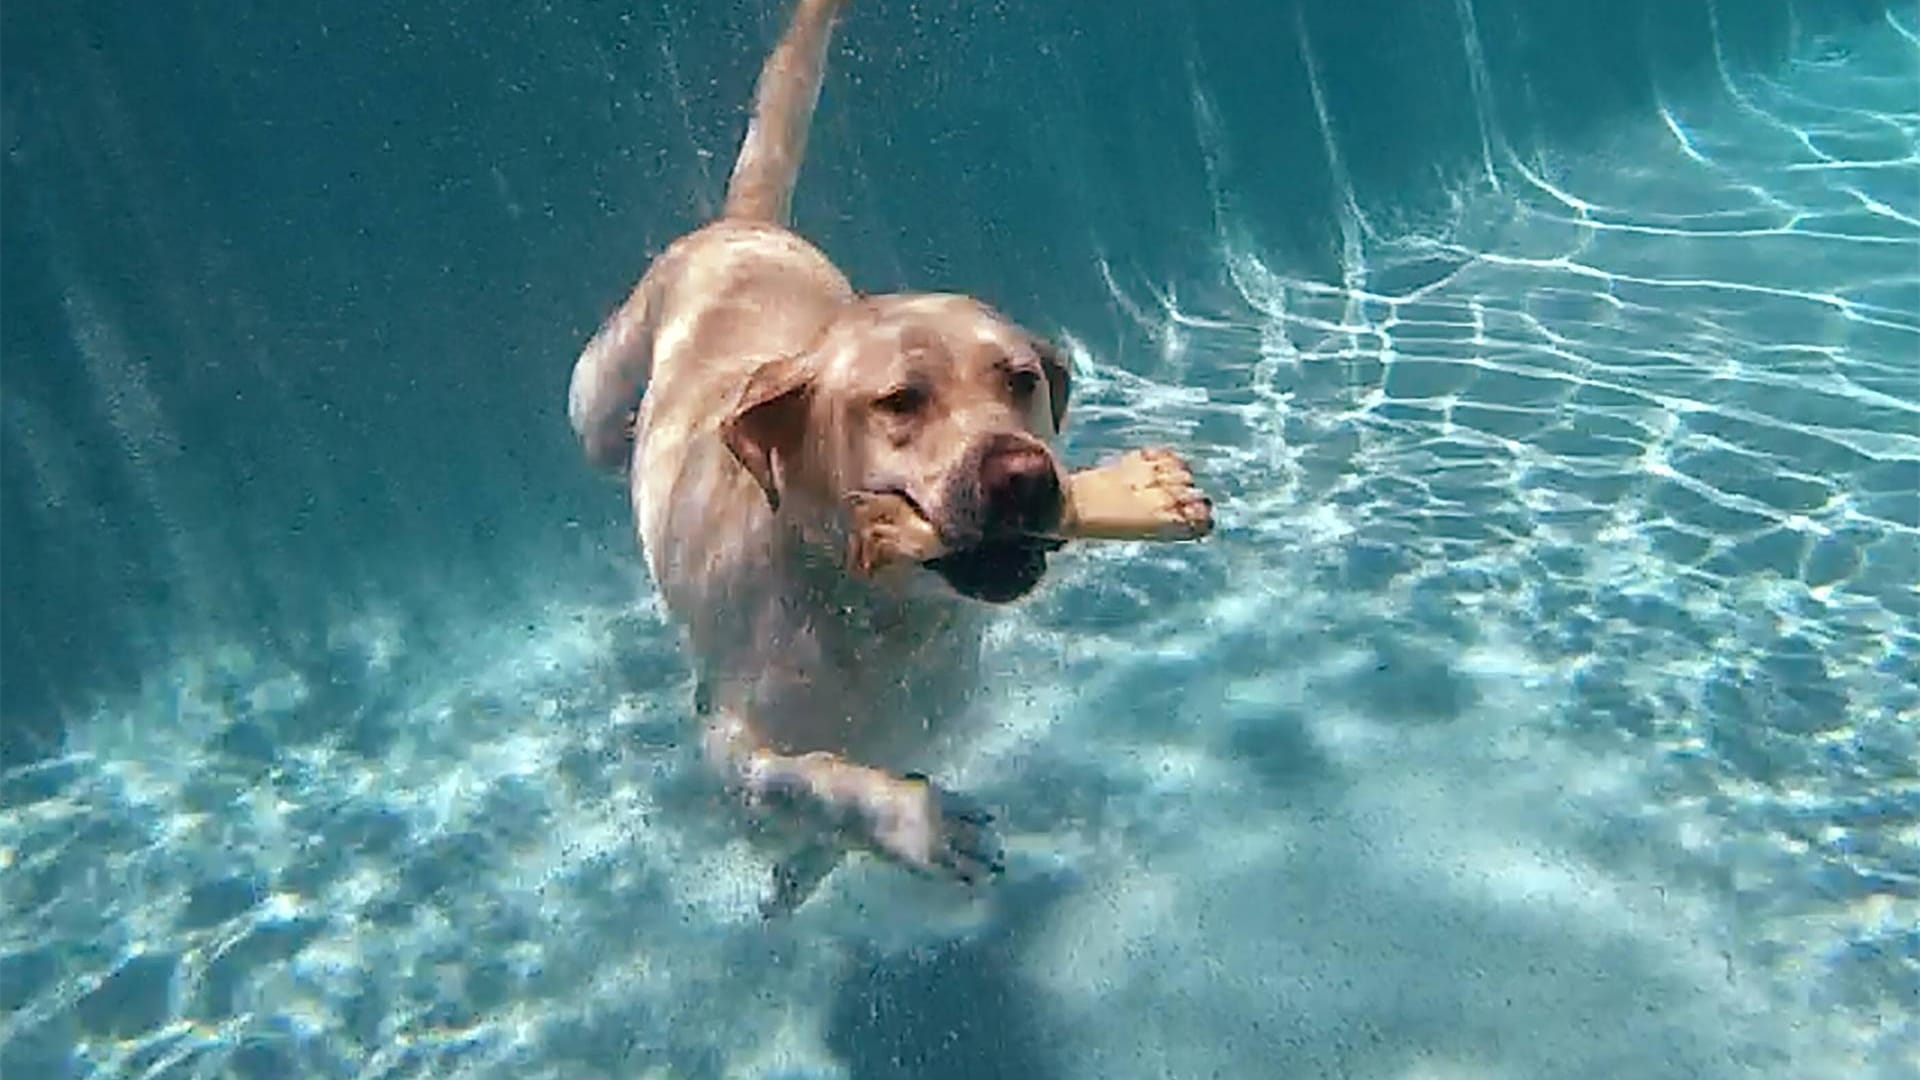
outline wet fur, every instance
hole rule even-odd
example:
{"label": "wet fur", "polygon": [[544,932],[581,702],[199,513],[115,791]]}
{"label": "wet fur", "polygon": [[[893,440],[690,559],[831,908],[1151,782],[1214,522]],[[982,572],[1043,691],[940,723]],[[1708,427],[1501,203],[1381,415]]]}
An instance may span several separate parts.
{"label": "wet fur", "polygon": [[[788,209],[839,0],[799,0],[787,31],[765,65],[722,217],[680,239],[661,255],[577,359],[569,392],[569,418],[590,461],[625,473],[647,567],[692,656],[705,752],[720,778],[772,839],[780,860],[766,908],[773,913],[799,905],[847,849],[866,849],[918,871],[974,881],[999,872],[999,853],[983,811],[918,775],[931,742],[964,710],[980,685],[979,648],[985,606],[961,596],[937,559],[854,566],[849,497],[878,489],[912,512],[950,560],[990,540],[977,496],[983,444],[1011,439],[1058,470],[1047,445],[1063,422],[1071,388],[1059,352],[980,302],[963,296],[860,296],[827,256],[788,228]],[[924,384],[940,405],[909,430],[887,407],[889,387]],[[1029,581],[989,583],[993,599],[1011,599],[1040,580],[1032,565]],[[1131,489],[1109,482],[1107,505],[1133,510]]]}

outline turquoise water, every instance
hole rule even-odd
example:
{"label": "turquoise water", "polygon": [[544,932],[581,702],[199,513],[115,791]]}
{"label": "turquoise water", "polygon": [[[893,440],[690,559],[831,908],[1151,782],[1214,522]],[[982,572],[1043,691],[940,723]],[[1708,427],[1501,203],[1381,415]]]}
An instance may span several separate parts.
{"label": "turquoise water", "polygon": [[[1307,13],[1266,26],[1299,62],[1271,122],[1303,133],[1320,202],[1267,185],[1244,101],[1206,27],[1117,96],[1183,119],[1166,224],[1091,187],[1114,138],[1049,97],[1024,120],[1068,150],[967,168],[955,190],[991,202],[1013,173],[1050,166],[1086,196],[1048,243],[1085,227],[1088,257],[1053,294],[1079,372],[1072,459],[1154,441],[1182,447],[1217,497],[1221,531],[1202,546],[1076,550],[992,638],[996,723],[937,770],[1003,811],[1009,874],[977,901],[860,864],[786,926],[758,920],[765,870],[706,802],[685,736],[686,674],[629,545],[616,493],[571,471],[557,406],[571,349],[632,267],[631,244],[596,234],[581,265],[512,253],[526,235],[592,231],[539,194],[538,160],[585,157],[560,134],[459,183],[499,220],[409,233],[411,268],[383,279],[419,316],[375,333],[423,390],[403,408],[347,398],[373,351],[322,317],[381,303],[327,292],[334,248],[229,270],[205,301],[260,354],[298,347],[310,367],[258,359],[257,404],[221,437],[224,462],[260,456],[264,492],[189,468],[202,421],[152,356],[216,334],[190,290],[127,301],[90,233],[26,229],[109,425],[64,443],[60,393],[28,376],[25,271],[8,268],[8,483],[8,581],[9,681],[33,666],[50,690],[9,700],[10,729],[61,719],[0,777],[0,1074],[7,1076],[1900,1077],[1920,1075],[1920,30],[1912,10],[1795,40],[1779,64],[1751,63],[1717,25],[1687,78],[1566,121],[1542,67],[1518,123],[1494,7],[1463,2],[1444,12],[1457,97],[1424,97],[1403,158],[1449,123],[1460,139],[1396,173],[1350,53]],[[1019,291],[1048,272],[1015,252],[1039,208],[926,226],[987,236],[943,266],[847,215],[849,192],[898,209],[951,160],[937,139],[903,181],[844,117],[925,82],[996,103],[925,62],[947,19],[879,45],[888,11],[851,19],[801,206],[870,278],[930,276]],[[135,613],[110,624],[25,603],[73,568],[36,553],[16,522],[110,532],[115,497],[162,526],[89,551]],[[730,131],[687,99],[742,96],[751,58],[708,80],[685,70],[697,49],[630,31],[636,57],[582,60],[586,81],[675,58],[671,86],[620,116],[678,115],[721,155]],[[529,327],[468,300],[513,295],[535,310],[565,295],[570,318]],[[269,544],[279,563],[243,557],[260,511],[319,535]],[[9,186],[37,180],[71,132],[10,150]],[[72,214],[85,199],[29,186],[7,213]],[[235,191],[320,169],[315,161],[250,161]],[[642,196],[615,168],[655,169],[638,149],[597,175],[609,204]],[[543,372],[497,376],[455,324]],[[276,220],[290,209],[207,198],[191,213]],[[467,153],[459,131],[392,149],[417,161]],[[1049,78],[1126,63],[1096,42]],[[10,90],[6,124],[16,130],[51,98]],[[271,296],[311,295],[313,324],[278,316]],[[486,62],[505,81],[543,61],[509,50]],[[119,158],[170,154],[120,129]],[[422,585],[389,588],[380,550]],[[1050,13],[1033,49],[1069,48]],[[344,89],[315,109],[365,118]],[[170,237],[154,203],[125,216]],[[94,457],[134,461],[119,482]]]}

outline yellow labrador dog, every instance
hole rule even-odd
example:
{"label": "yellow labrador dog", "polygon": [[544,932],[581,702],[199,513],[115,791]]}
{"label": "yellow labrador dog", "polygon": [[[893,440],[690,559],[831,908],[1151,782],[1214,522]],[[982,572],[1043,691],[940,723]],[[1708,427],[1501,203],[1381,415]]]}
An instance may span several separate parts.
{"label": "yellow labrador dog", "polygon": [[625,471],[647,566],[692,655],[704,750],[726,785],[780,843],[768,914],[797,907],[849,849],[870,851],[919,872],[974,882],[1001,869],[987,813],[914,771],[943,722],[960,712],[977,682],[981,621],[990,605],[1018,599],[1041,582],[1049,553],[1071,538],[1190,540],[1211,530],[1211,508],[1180,459],[1165,451],[1134,452],[1107,466],[1067,476],[1049,445],[1066,418],[1071,375],[1059,351],[977,300],[958,295],[861,295],[822,252],[788,229],[789,205],[840,0],[799,0],[790,25],[765,64],[721,218],[674,242],[587,345],[571,373],[569,419],[592,463]]}

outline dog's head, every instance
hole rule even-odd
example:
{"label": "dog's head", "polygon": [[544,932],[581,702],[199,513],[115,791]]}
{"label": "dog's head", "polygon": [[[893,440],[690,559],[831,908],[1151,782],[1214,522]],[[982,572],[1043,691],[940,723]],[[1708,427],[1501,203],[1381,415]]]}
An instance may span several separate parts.
{"label": "dog's head", "polygon": [[1064,422],[1070,388],[1067,366],[1057,350],[976,300],[953,295],[898,295],[866,299],[847,307],[809,352],[769,361],[757,370],[722,429],[727,445],[777,509],[798,515],[840,513],[849,495],[880,491],[902,495],[939,534],[947,553],[926,563],[955,593],[999,603],[1023,596],[1040,582],[1053,543],[1044,538],[1064,512],[1064,476],[1049,444]]}

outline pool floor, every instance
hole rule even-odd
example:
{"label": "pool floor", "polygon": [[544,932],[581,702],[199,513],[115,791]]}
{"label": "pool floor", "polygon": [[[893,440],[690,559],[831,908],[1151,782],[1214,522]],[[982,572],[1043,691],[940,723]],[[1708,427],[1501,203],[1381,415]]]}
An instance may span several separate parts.
{"label": "pool floor", "polygon": [[197,651],[74,731],[69,754],[0,779],[0,1071],[9,1076],[803,1076],[1904,1077],[1920,1072],[1920,126],[1913,26],[1893,23],[1689,108],[1675,106],[1555,160],[1515,161],[1490,144],[1486,179],[1430,237],[1385,237],[1356,217],[1345,285],[1297,281],[1265,265],[1224,213],[1217,243],[1237,296],[1114,293],[1164,346],[1153,378],[1081,354],[1072,456],[1083,461],[1150,440],[1184,448],[1218,498],[1219,535],[1196,547],[1070,551],[1044,594],[1010,614],[990,645],[999,696],[984,738],[954,750],[939,772],[1002,810],[1010,852],[1006,881],[973,899],[860,863],[788,924],[763,925],[754,909],[767,872],[705,801],[685,740],[686,673],[632,558],[630,590],[475,625],[462,653],[423,652],[388,611],[343,620],[329,667],[293,671],[236,643]]}

